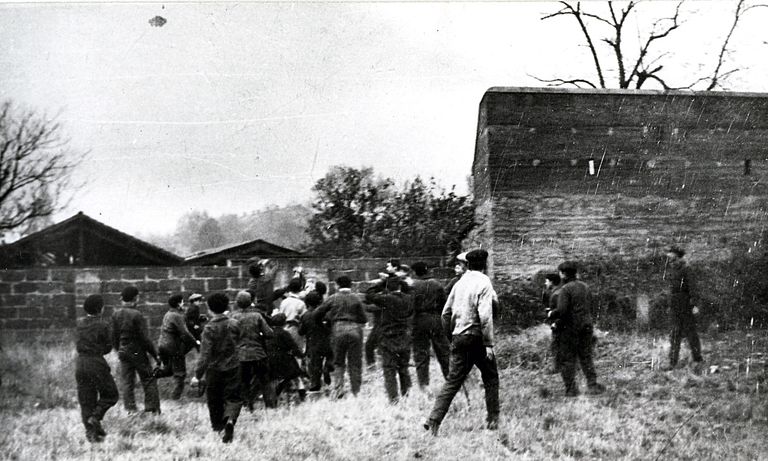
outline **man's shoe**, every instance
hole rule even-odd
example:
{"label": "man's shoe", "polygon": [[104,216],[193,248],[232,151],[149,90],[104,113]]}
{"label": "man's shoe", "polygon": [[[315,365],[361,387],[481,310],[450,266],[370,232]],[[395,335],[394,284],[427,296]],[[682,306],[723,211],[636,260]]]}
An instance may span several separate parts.
{"label": "man's shoe", "polygon": [[231,443],[233,439],[234,433],[234,423],[231,421],[227,421],[224,428],[224,434],[222,438],[222,442],[225,443]]}
{"label": "man's shoe", "polygon": [[492,430],[497,430],[498,428],[498,420],[496,420],[494,419],[487,422],[487,429]]}
{"label": "man's shoe", "polygon": [[566,389],[565,396],[568,397],[576,397],[580,395],[580,393],[577,387],[572,387],[574,388]]}
{"label": "man's shoe", "polygon": [[602,384],[598,383],[595,383],[588,386],[588,394],[592,395],[596,395],[601,394],[606,391],[606,387]]}
{"label": "man's shoe", "polygon": [[423,425],[424,429],[430,431],[431,435],[436,437],[438,435],[439,427],[439,423],[436,422],[431,420],[427,420]]}
{"label": "man's shoe", "polygon": [[330,370],[325,370],[323,373],[323,380],[326,385],[330,385],[332,381],[331,380]]}
{"label": "man's shoe", "polygon": [[94,416],[88,418],[87,422],[90,427],[92,431],[96,436],[103,437],[107,435],[100,422],[99,419]]}
{"label": "man's shoe", "polygon": [[101,436],[95,433],[95,431],[91,430],[87,430],[86,433],[86,439],[91,443],[100,443],[104,440],[103,436]]}

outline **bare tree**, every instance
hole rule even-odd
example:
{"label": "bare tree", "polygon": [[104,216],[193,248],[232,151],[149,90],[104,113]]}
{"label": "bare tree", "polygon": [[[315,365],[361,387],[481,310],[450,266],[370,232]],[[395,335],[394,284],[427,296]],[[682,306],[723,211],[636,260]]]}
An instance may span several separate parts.
{"label": "bare tree", "polygon": [[18,231],[40,219],[48,217],[61,208],[67,197],[67,190],[72,184],[72,172],[84,157],[85,153],[75,153],[69,148],[70,140],[62,134],[61,125],[55,120],[28,110],[18,110],[9,100],[0,104],[0,236],[10,231]]}
{"label": "bare tree", "polygon": [[[607,82],[606,69],[615,66],[617,88],[640,88],[650,81],[654,81],[664,89],[674,89],[661,74],[665,68],[662,62],[669,57],[669,53],[664,51],[660,43],[680,28],[683,23],[681,15],[682,0],[674,5],[674,12],[653,22],[645,33],[639,33],[636,41],[626,39],[629,26],[629,20],[638,7],[639,1],[629,1],[619,8],[612,1],[606,2],[603,12],[585,11],[581,2],[573,3],[562,1],[560,11],[542,16],[542,20],[565,16],[572,17],[578,24],[591,55],[597,80],[586,78],[562,78],[544,79],[536,77],[539,81],[554,85],[573,85],[579,87],[606,88],[610,86]],[[734,8],[730,29],[724,37],[711,72],[685,85],[675,87],[675,89],[692,89],[700,86],[708,90],[722,88],[727,78],[742,69],[735,67],[725,71],[731,39],[740,21],[749,10],[767,5],[759,4],[748,5],[745,0],[739,0]],[[609,52],[607,56],[600,52],[599,43],[607,45]],[[590,8],[597,3],[590,2]]]}

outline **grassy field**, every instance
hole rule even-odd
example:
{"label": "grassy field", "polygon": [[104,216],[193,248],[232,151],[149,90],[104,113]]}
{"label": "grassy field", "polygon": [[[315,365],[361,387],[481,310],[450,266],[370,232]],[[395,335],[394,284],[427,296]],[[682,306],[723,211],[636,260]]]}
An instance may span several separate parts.
{"label": "grassy field", "polygon": [[[601,396],[564,397],[560,376],[547,374],[546,355],[549,333],[544,326],[503,338],[497,346],[501,376],[502,421],[497,432],[484,429],[485,408],[479,375],[474,375],[468,384],[469,400],[459,393],[436,439],[421,428],[443,380],[433,366],[433,382],[428,392],[415,391],[395,407],[386,402],[380,371],[365,371],[363,389],[358,397],[332,401],[325,398],[268,411],[244,412],[237,425],[234,444],[226,445],[210,430],[204,401],[191,395],[179,403],[164,399],[162,416],[129,416],[119,404],[107,414],[104,423],[109,435],[103,444],[91,445],[85,439],[74,392],[73,346],[7,345],[0,355],[3,382],[0,392],[0,459],[38,460],[49,459],[137,460],[144,459],[332,459],[345,460],[390,459],[532,459],[691,459],[768,459],[768,398],[764,362],[768,338],[766,331],[736,332],[702,337],[708,370],[697,375],[687,366],[667,373],[658,369],[666,356],[667,338],[636,335],[600,334],[597,359],[598,374],[609,390]],[[169,380],[161,385],[161,396],[169,396]]]}

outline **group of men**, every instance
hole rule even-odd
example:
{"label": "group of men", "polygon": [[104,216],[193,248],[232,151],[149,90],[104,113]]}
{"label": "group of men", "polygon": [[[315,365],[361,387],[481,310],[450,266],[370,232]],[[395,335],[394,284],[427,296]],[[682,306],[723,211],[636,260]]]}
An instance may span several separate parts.
{"label": "group of men", "polygon": [[[493,312],[498,300],[486,271],[488,252],[477,249],[457,256],[456,277],[445,287],[429,275],[429,268],[422,261],[408,267],[390,259],[384,274],[366,290],[364,299],[352,292],[352,280],[344,274],[336,279],[337,292],[325,299],[326,289],[322,281],[308,287],[299,268],[286,288],[275,290],[262,264],[252,266],[249,288],[237,294],[232,312],[228,296],[216,292],[207,298],[210,320],[199,314],[202,295],[192,295],[185,314],[181,294],[169,297],[169,309],[163,318],[158,350],[148,336],[146,320],[136,308],[139,292],[134,286],[122,290],[122,306],[113,313],[110,325],[99,318],[105,302],[99,295],[88,296],[83,306],[87,315],[77,321],[77,355],[76,374],[83,421],[89,441],[101,441],[106,434],[101,422],[106,411],[118,401],[118,391],[103,355],[117,349],[125,409],[136,412],[134,393],[136,375],[144,388],[145,412],[161,413],[156,378],[174,376],[173,399],[181,398],[186,374],[186,354],[193,348],[200,349],[192,385],[205,387],[212,429],[223,432],[222,441],[231,443],[241,406],[251,409],[259,392],[267,408],[276,405],[276,395],[286,389],[296,389],[302,399],[306,393],[303,381],[308,380],[310,393],[320,391],[322,384],[333,385],[332,395],[339,398],[345,394],[344,380],[348,374],[351,394],[357,395],[361,388],[363,351],[379,349],[385,392],[394,404],[411,389],[409,362],[413,350],[419,386],[429,385],[429,363],[431,346],[445,379],[423,428],[436,435],[451,403],[473,367],[479,368],[484,386],[488,429],[496,429],[499,421],[499,380],[494,348]],[[580,365],[590,393],[602,393],[606,388],[598,382],[592,356],[594,336],[589,287],[577,277],[577,264],[568,260],[558,266],[559,275],[548,276],[547,317],[553,329],[553,350],[567,396],[579,395],[575,369]],[[696,362],[702,361],[691,301],[692,281],[682,258],[684,252],[675,246],[670,252],[670,275],[673,328],[670,365],[677,364],[681,336],[687,337]],[[375,317],[374,327],[364,347],[363,333],[369,312]],[[152,368],[150,358],[160,365]]]}
{"label": "group of men", "polygon": [[[553,371],[561,373],[566,389],[566,396],[577,396],[579,392],[575,379],[577,361],[586,379],[589,393],[602,393],[606,388],[598,382],[592,358],[594,338],[591,309],[590,291],[585,283],[577,279],[577,268],[574,262],[566,261],[558,267],[559,273],[547,274],[542,299],[547,311],[547,319],[552,329],[552,338],[551,349],[554,360]],[[685,250],[674,244],[666,252],[667,263],[664,276],[669,286],[669,309],[671,329],[669,357],[669,364],[663,368],[668,371],[674,369],[678,364],[682,339],[686,338],[691,351],[694,369],[698,369],[703,361],[700,342],[696,328],[696,316],[699,312],[696,302],[697,293],[693,277],[685,259]]]}

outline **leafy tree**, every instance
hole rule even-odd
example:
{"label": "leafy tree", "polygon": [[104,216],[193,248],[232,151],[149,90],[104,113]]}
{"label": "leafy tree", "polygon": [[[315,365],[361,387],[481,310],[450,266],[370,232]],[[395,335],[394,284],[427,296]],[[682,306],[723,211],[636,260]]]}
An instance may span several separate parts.
{"label": "leafy tree", "polygon": [[218,221],[214,218],[208,218],[202,222],[197,232],[196,239],[191,249],[193,252],[218,247],[226,244],[224,235]]}
{"label": "leafy tree", "polygon": [[61,125],[56,121],[31,110],[18,110],[9,100],[0,104],[0,237],[9,232],[25,233],[35,228],[35,222],[49,217],[64,206],[67,200],[67,192],[72,190],[72,173],[86,154],[73,152],[69,146],[70,141],[62,132]]}
{"label": "leafy tree", "polygon": [[342,257],[361,256],[438,255],[447,255],[459,250],[462,242],[474,225],[474,209],[469,197],[457,195],[453,189],[446,191],[438,186],[433,177],[428,182],[417,176],[398,190],[390,178],[375,178],[371,168],[356,169],[347,167],[334,167],[325,177],[319,180],[313,189],[317,195],[313,206],[316,211],[309,224],[308,232],[312,240],[308,250],[315,253]]}
{"label": "leafy tree", "polygon": [[[699,89],[711,90],[722,88],[729,77],[741,69],[729,64],[729,46],[740,22],[748,11],[768,5],[758,4],[749,4],[744,0],[729,4],[735,5],[727,22],[728,27],[723,29],[719,48],[715,52],[708,72],[683,85],[672,87],[663,74],[667,65],[674,62],[669,49],[664,46],[678,31],[684,23],[682,7],[684,2],[666,3],[670,8],[669,13],[648,24],[638,24],[638,9],[642,2],[633,0],[617,6],[616,2],[589,2],[585,4],[561,1],[559,11],[543,16],[543,20],[565,17],[570,17],[578,24],[580,32],[588,49],[595,74],[595,78],[575,77],[540,79],[540,81],[556,85],[573,85],[579,87],[605,88],[611,87],[640,89],[651,81],[665,89]],[[615,84],[610,83],[610,78],[615,78]],[[656,7],[665,2],[655,2]]]}
{"label": "leafy tree", "polygon": [[372,168],[357,169],[344,166],[335,166],[312,187],[316,197],[312,204],[315,214],[311,217],[307,231],[311,240],[311,250],[319,254],[327,254],[343,256],[360,256],[369,254],[375,250],[378,237],[375,232],[379,226],[378,222],[385,217],[386,205],[394,183],[388,178],[383,179],[374,177]]}

